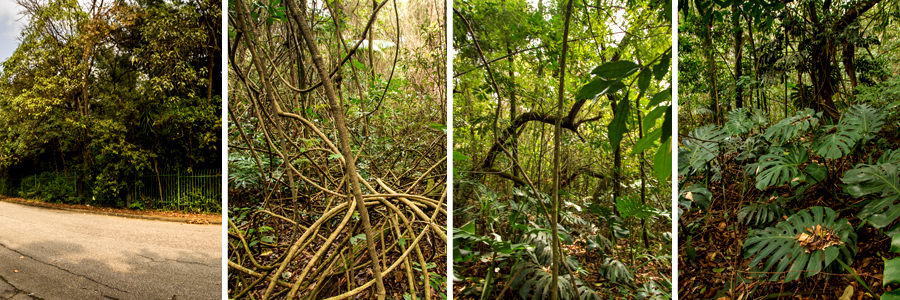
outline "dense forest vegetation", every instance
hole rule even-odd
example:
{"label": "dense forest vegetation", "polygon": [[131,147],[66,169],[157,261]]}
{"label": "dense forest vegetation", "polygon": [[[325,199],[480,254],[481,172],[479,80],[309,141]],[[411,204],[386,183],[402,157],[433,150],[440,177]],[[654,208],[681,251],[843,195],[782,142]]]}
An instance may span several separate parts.
{"label": "dense forest vegetation", "polygon": [[356,1],[238,0],[228,2],[229,38],[229,148],[228,293],[230,298],[251,299],[346,299],[446,299],[447,145],[446,106],[446,51],[445,4],[441,1]]}
{"label": "dense forest vegetation", "polygon": [[900,285],[900,227],[896,219],[900,216],[900,121],[897,107],[900,103],[900,6],[897,1],[873,0],[727,1],[683,1],[679,11],[679,148],[678,153],[679,195],[679,295],[693,299],[749,299],[822,296],[826,299],[898,298]]}
{"label": "dense forest vegetation", "polygon": [[[16,0],[27,23],[20,36],[20,44],[12,56],[2,63],[0,78],[0,194],[36,198],[57,202],[144,208],[162,208],[160,203],[134,197],[137,189],[146,188],[151,184],[138,178],[174,170],[187,174],[203,169],[220,168],[221,96],[221,2],[216,0],[176,1],[152,0],[115,1],[37,0]],[[199,191],[197,195],[206,195],[201,206],[192,206],[193,210],[220,212],[219,198]],[[154,187],[163,190],[163,183],[153,181]],[[187,198],[183,187],[178,197]]]}
{"label": "dense forest vegetation", "polygon": [[458,52],[454,62],[454,170],[454,295],[461,298],[588,299],[624,297],[665,299],[671,297],[671,123],[671,12],[670,1],[523,1],[470,0],[454,2],[454,49]]}

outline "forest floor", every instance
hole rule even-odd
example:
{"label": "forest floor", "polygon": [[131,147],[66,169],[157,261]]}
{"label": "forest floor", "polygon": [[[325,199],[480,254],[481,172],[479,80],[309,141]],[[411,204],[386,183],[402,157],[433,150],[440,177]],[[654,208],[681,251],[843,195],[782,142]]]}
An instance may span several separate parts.
{"label": "forest floor", "polygon": [[166,211],[138,210],[118,208],[101,207],[86,205],[80,205],[52,203],[36,200],[0,196],[0,201],[54,209],[75,211],[123,217],[145,219],[198,224],[222,224],[222,214],[198,214],[175,212]]}
{"label": "forest floor", "polygon": [[[428,242],[420,244],[422,253],[431,274],[429,279],[440,283],[441,289],[436,288],[434,284],[427,284],[432,291],[433,299],[446,299],[440,296],[447,290],[445,277],[447,273],[446,256],[446,244]],[[388,299],[404,299],[409,290],[406,275],[403,268],[399,267],[384,275],[383,279]],[[294,233],[292,224],[287,222],[278,222],[277,218],[261,218],[254,221],[273,228],[277,235],[274,239],[280,243],[294,240],[304,232]],[[228,216],[233,220],[242,217],[239,211],[260,206],[258,201],[244,193],[229,191],[229,209],[233,212]],[[282,246],[271,248],[258,248],[264,244],[259,242],[257,247],[250,248],[258,251],[253,253],[256,262],[262,265],[274,265],[289,251],[289,247]],[[298,258],[299,263],[292,263],[285,271],[290,274],[298,275],[312,257],[312,253],[307,253]],[[354,287],[363,285],[375,277],[367,267],[358,271],[354,275]],[[369,256],[363,251],[357,251],[352,263],[354,265],[365,265],[369,260]],[[300,218],[304,227],[315,223],[310,215],[321,214],[321,211],[315,212],[309,210],[312,208],[300,209],[310,214]],[[373,228],[382,228],[386,220],[372,210],[371,219]],[[375,287],[367,289],[356,295],[356,299],[375,299]],[[272,205],[274,211],[285,216],[291,216],[288,209],[291,205],[286,204]],[[416,283],[417,298],[425,299],[424,291],[426,283],[419,277]],[[333,276],[334,280],[327,282],[335,286],[347,286],[346,278],[339,276]],[[400,254],[397,248],[388,251],[386,261],[391,262],[396,261]],[[259,293],[256,298],[261,298],[267,283],[259,283],[254,293]],[[413,232],[421,232],[426,225],[418,221]],[[447,224],[445,219],[439,218],[435,220],[437,224]],[[350,247],[365,247],[364,242],[353,245],[346,245]],[[335,240],[340,241],[345,239],[346,235],[342,234]],[[313,243],[321,243],[325,239],[316,239]],[[322,245],[314,245],[310,249],[319,249]],[[426,209],[425,214],[430,216],[432,212]],[[415,276],[421,276],[419,272],[415,272]],[[232,289],[229,294],[237,292]],[[414,267],[418,271],[418,263]],[[299,279],[291,277],[291,281]],[[230,231],[228,236],[234,235]],[[233,283],[229,283],[230,290]]]}
{"label": "forest floor", "polygon": [[[804,299],[872,299],[883,293],[891,290],[891,286],[883,287],[884,260],[899,256],[890,252],[891,238],[868,225],[860,226],[860,220],[854,216],[854,206],[860,200],[844,195],[847,199],[835,199],[827,190],[831,190],[842,196],[840,179],[833,178],[825,180],[824,184],[814,186],[801,195],[795,197],[794,190],[786,185],[775,189],[774,193],[782,197],[793,197],[786,207],[795,211],[815,206],[831,207],[838,212],[838,218],[846,218],[858,232],[857,245],[859,249],[850,266],[859,278],[842,269],[822,272],[816,275],[785,283],[782,279],[771,281],[752,279],[748,258],[743,255],[742,247],[750,228],[737,221],[740,208],[765,195],[773,195],[773,190],[761,191],[752,186],[752,178],[744,178],[741,165],[734,160],[730,160],[722,169],[723,181],[709,183],[709,190],[713,195],[709,209],[705,211],[697,209],[685,212],[679,225],[679,298],[690,299],[711,299],[724,300],[789,298]],[[838,167],[839,175],[854,167],[851,163]],[[852,286],[853,292],[851,298],[841,298],[848,286]],[[864,281],[868,287],[861,285],[858,280]],[[784,221],[786,217],[776,221]]]}
{"label": "forest floor", "polygon": [[[583,243],[577,242],[573,245],[563,245],[567,254],[585,263],[582,267],[589,274],[580,276],[585,282],[592,283],[591,287],[603,298],[614,295],[626,295],[630,292],[611,283],[601,275],[600,270],[605,257],[600,251],[588,251]],[[639,258],[632,261],[629,249],[633,249],[628,243],[622,242],[617,246],[619,255],[613,257],[630,267],[641,265],[638,269],[634,270],[634,281],[629,284],[637,287],[646,282],[655,281],[659,282],[667,280],[669,276],[663,277],[659,274],[672,274],[671,264],[664,261],[658,261],[654,260],[647,262],[647,258]],[[481,283],[473,282],[465,278],[483,278],[489,267],[489,263],[479,262],[475,264],[466,264],[463,272],[457,273],[459,281],[454,282],[454,298],[459,299],[480,299]],[[509,286],[500,299],[519,298],[518,291]],[[494,283],[492,299],[498,297],[497,292],[502,290],[507,283],[505,280]],[[512,266],[500,268],[499,274],[512,274]]]}

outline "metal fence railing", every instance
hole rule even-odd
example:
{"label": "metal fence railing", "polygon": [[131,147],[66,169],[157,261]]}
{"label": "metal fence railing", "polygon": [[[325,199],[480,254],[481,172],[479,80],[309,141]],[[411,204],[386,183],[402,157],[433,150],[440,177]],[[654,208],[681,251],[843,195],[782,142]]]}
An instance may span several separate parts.
{"label": "metal fence railing", "polygon": [[[217,169],[187,171],[175,170],[136,177],[133,182],[129,182],[127,191],[120,192],[119,200],[112,199],[133,208],[145,209],[149,208],[173,211],[194,212],[221,213],[222,185],[222,171]],[[0,178],[0,195],[28,198],[35,198],[50,202],[73,203],[81,202],[78,197],[78,174],[71,172],[45,172],[40,174],[23,177],[19,180],[18,184],[10,178]],[[100,200],[101,196],[93,197],[91,187],[87,184],[83,187],[81,199]]]}
{"label": "metal fence railing", "polygon": [[195,212],[221,212],[222,187],[221,170],[213,169],[206,170],[196,170],[188,172],[178,170],[157,174],[141,176],[136,179],[133,199],[140,201],[153,208],[160,208],[168,210]]}

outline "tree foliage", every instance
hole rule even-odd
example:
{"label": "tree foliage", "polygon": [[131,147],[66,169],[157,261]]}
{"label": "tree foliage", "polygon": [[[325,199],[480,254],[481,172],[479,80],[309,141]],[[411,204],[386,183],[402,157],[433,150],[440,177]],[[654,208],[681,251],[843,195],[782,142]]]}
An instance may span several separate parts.
{"label": "tree foliage", "polygon": [[[654,248],[664,243],[665,221],[670,211],[666,195],[671,174],[672,133],[671,78],[670,4],[664,1],[593,2],[573,1],[477,1],[454,1],[454,47],[457,52],[454,62],[454,182],[455,224],[467,224],[472,230],[459,245],[466,251],[454,257],[456,278],[465,278],[455,295],[484,297],[512,296],[517,288],[519,298],[589,298],[610,293],[638,295],[638,288],[629,284],[640,260],[666,269],[669,265],[651,258]],[[559,234],[560,248],[581,247],[592,250],[589,257],[576,257],[567,251],[553,253],[553,234]],[[534,245],[502,250],[480,246],[484,238],[504,243]],[[616,239],[635,247],[630,254],[615,250]],[[649,285],[642,294],[656,295],[652,288],[665,285]],[[586,278],[603,278],[608,284],[593,283]],[[511,282],[511,289],[491,288]],[[538,243],[533,236],[547,241]]]}
{"label": "tree foliage", "polygon": [[220,163],[221,51],[220,33],[221,3],[217,1],[174,2],[147,0],[85,3],[73,0],[20,1],[29,22],[20,34],[21,43],[11,57],[4,62],[0,83],[0,165],[0,172],[9,176],[13,185],[22,177],[47,171],[77,173],[78,196],[81,202],[119,205],[135,187],[135,177],[171,169],[189,170],[219,167]]}

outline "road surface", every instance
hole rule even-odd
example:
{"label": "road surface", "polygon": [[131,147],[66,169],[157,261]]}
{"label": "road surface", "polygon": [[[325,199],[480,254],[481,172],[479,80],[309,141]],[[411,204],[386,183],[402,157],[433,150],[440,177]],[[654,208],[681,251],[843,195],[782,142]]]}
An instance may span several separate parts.
{"label": "road surface", "polygon": [[39,208],[0,201],[0,300],[15,299],[222,299],[222,227],[218,225],[197,225],[125,218]]}

